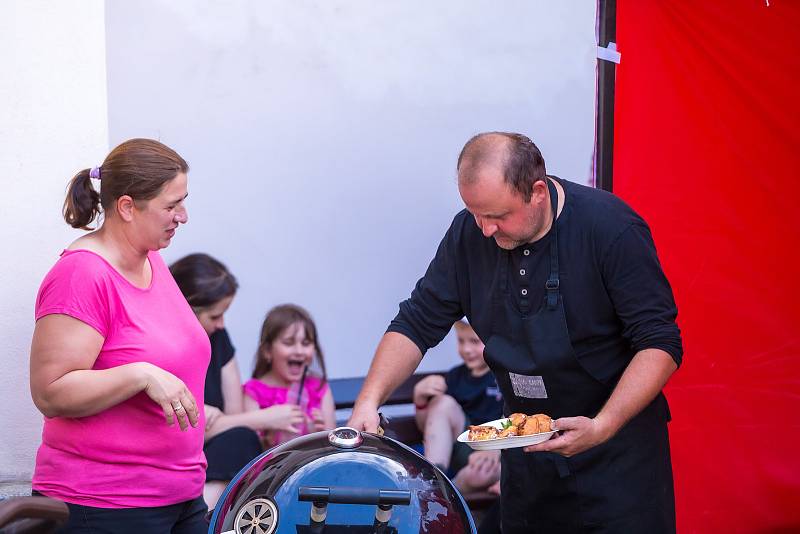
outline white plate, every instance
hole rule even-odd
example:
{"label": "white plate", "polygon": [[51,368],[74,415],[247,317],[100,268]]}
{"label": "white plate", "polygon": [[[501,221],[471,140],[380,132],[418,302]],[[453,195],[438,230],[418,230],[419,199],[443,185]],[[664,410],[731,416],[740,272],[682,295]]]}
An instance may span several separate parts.
{"label": "white plate", "polygon": [[[552,431],[522,436],[513,436],[502,438],[497,438],[488,440],[472,441],[468,440],[469,429],[458,436],[457,441],[465,443],[475,450],[493,450],[522,447],[537,444],[547,440],[557,431]],[[508,421],[508,417],[484,423],[480,426],[492,426],[502,431],[502,423]]]}

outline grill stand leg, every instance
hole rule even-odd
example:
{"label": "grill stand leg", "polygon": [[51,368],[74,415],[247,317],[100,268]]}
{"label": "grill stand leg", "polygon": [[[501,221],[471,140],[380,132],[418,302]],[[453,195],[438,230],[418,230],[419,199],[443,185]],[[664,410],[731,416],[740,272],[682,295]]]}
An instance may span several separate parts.
{"label": "grill stand leg", "polygon": [[324,525],[326,520],[327,514],[327,502],[321,501],[314,501],[312,504],[310,518],[312,526],[319,525]]}
{"label": "grill stand leg", "polygon": [[392,505],[388,504],[378,504],[376,508],[375,518],[373,526],[375,534],[381,534],[388,531],[388,524],[391,518],[392,512]]}

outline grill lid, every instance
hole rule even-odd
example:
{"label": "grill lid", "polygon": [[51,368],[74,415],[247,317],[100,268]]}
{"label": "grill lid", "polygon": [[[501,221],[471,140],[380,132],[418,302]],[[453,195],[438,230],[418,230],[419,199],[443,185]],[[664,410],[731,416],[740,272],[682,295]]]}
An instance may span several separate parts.
{"label": "grill lid", "polygon": [[320,432],[300,437],[267,451],[244,468],[230,483],[221,497],[212,517],[209,534],[228,534],[377,533],[384,534],[424,533],[429,534],[476,533],[475,526],[463,499],[449,479],[434,466],[413,450],[390,438],[361,432],[349,427],[341,427],[329,432]]}

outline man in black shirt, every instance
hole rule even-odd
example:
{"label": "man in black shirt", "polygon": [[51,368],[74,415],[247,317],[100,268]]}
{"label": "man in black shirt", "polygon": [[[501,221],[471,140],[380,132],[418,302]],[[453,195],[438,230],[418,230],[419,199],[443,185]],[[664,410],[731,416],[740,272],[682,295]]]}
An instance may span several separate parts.
{"label": "man in black shirt", "polygon": [[349,423],[357,428],[374,431],[378,423],[377,408],[394,388],[413,372],[425,351],[442,340],[453,322],[465,315],[486,345],[484,356],[498,380],[507,412],[544,413],[553,416],[557,437],[525,449],[504,449],[502,456],[502,532],[675,532],[673,487],[667,428],[669,410],[661,390],[682,359],[682,346],[671,289],[660,266],[647,224],[615,195],[548,176],[538,148],[526,136],[496,132],[475,136],[464,147],[458,161],[458,189],[467,209],[456,215],[424,277],[417,284],[409,300],[404,301],[380,343]]}

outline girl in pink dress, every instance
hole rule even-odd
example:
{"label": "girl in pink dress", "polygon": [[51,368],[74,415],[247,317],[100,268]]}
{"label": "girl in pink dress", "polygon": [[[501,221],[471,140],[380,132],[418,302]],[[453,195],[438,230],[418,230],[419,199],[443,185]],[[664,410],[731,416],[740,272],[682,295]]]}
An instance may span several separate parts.
{"label": "girl in pink dress", "polygon": [[[323,354],[319,344],[316,327],[309,313],[298,305],[284,304],[274,308],[268,313],[262,326],[253,378],[244,384],[245,400],[245,410],[256,410],[283,404],[298,404],[305,414],[305,420],[297,425],[289,432],[267,432],[263,437],[267,447],[275,446],[299,435],[335,428],[335,404],[327,381]],[[316,359],[321,376],[309,370]]]}

